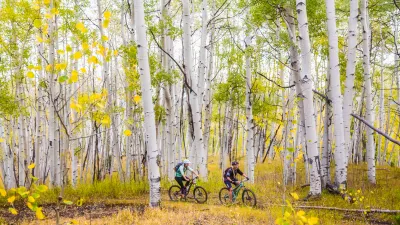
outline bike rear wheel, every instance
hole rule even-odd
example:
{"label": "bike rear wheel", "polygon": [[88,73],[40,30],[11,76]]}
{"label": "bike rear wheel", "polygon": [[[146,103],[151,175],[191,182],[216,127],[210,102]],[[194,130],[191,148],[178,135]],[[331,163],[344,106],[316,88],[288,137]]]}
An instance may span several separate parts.
{"label": "bike rear wheel", "polygon": [[252,207],[255,207],[257,202],[256,197],[253,191],[249,190],[250,189],[245,189],[242,194],[242,201],[244,205]]}
{"label": "bike rear wheel", "polygon": [[169,193],[170,200],[174,201],[178,201],[181,196],[181,190],[180,186],[176,185],[172,185],[170,188],[168,193]]}
{"label": "bike rear wheel", "polygon": [[202,187],[198,186],[196,187],[195,187],[193,192],[194,198],[198,203],[204,203],[206,202],[208,197],[207,194],[206,190]]}
{"label": "bike rear wheel", "polygon": [[229,189],[227,188],[222,188],[219,193],[219,199],[221,203],[221,204],[225,205],[231,203],[231,200],[229,194]]}

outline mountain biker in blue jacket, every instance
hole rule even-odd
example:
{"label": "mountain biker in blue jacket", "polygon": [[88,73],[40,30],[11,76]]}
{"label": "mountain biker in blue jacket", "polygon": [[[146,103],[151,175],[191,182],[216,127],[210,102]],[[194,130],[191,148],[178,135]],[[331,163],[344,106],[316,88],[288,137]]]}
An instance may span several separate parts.
{"label": "mountain biker in blue jacket", "polygon": [[237,173],[238,174],[247,178],[248,181],[249,179],[239,168],[239,162],[235,161],[231,163],[232,167],[227,168],[224,172],[223,178],[224,176],[224,182],[229,191],[230,200],[232,201],[232,184],[234,184],[236,186],[240,184],[240,182],[236,177]]}
{"label": "mountain biker in blue jacket", "polygon": [[[185,195],[186,193],[186,186],[189,184],[190,178],[185,175],[185,172],[188,170],[197,177],[198,177],[198,175],[189,165],[191,162],[187,159],[186,158],[176,171],[175,178],[181,188],[181,195]],[[186,180],[186,185],[183,184],[183,181]]]}

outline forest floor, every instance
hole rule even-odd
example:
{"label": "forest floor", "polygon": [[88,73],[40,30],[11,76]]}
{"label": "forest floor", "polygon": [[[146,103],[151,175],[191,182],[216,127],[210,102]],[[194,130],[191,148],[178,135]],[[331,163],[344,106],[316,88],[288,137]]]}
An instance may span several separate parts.
{"label": "forest floor", "polygon": [[[74,205],[61,205],[60,210],[60,224],[201,224],[273,224],[276,219],[282,217],[285,210],[289,210],[284,199],[289,200],[294,207],[296,211],[304,210],[307,217],[317,217],[320,224],[400,224],[400,214],[369,213],[369,209],[377,209],[400,210],[400,169],[387,166],[377,166],[377,185],[370,185],[367,180],[366,165],[350,165],[348,173],[348,195],[357,200],[353,204],[343,199],[340,195],[332,194],[324,190],[321,197],[307,201],[301,200],[308,194],[308,188],[305,181],[304,169],[300,164],[297,169],[297,182],[285,189],[282,185],[282,166],[278,161],[268,162],[257,166],[255,175],[256,179],[255,184],[246,186],[255,192],[257,199],[257,207],[251,208],[239,204],[224,206],[219,203],[218,194],[223,185],[220,175],[221,171],[212,158],[209,165],[210,175],[207,182],[201,181],[197,184],[204,187],[208,193],[208,201],[204,204],[199,204],[191,199],[179,202],[170,202],[167,191],[171,183],[165,180],[162,181],[162,198],[161,209],[155,210],[148,208],[148,185],[145,181],[122,184],[115,178],[88,185],[81,184],[76,188],[66,187],[63,198],[73,201]],[[46,219],[40,221],[35,218],[35,214],[22,204],[16,207],[19,212],[18,216],[10,214],[5,200],[0,200],[0,224],[55,224],[55,203],[60,190],[50,190],[41,197],[43,209]],[[355,209],[362,211],[356,212],[321,209],[299,209],[298,206],[316,207],[333,207],[343,209]],[[289,193],[295,193],[300,196],[300,200],[293,199]],[[75,204],[79,199],[83,200],[83,205],[79,207]]]}

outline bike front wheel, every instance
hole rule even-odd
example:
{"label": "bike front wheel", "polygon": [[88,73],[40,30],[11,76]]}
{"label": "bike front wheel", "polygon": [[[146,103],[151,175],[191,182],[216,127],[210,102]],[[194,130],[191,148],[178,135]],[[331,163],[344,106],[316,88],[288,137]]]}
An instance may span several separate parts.
{"label": "bike front wheel", "polygon": [[196,187],[195,187],[193,192],[194,198],[198,203],[204,203],[206,202],[208,197],[207,194],[206,190],[202,187],[198,186]]}
{"label": "bike front wheel", "polygon": [[244,205],[252,207],[255,207],[257,202],[256,197],[253,191],[249,190],[250,189],[245,189],[242,194],[242,201]]}
{"label": "bike front wheel", "polygon": [[227,188],[222,188],[219,193],[219,199],[221,203],[221,204],[225,205],[231,203],[231,200],[229,194],[229,189]]}
{"label": "bike front wheel", "polygon": [[181,195],[181,187],[177,185],[172,185],[170,188],[168,193],[169,193],[170,200],[174,201],[178,201]]}

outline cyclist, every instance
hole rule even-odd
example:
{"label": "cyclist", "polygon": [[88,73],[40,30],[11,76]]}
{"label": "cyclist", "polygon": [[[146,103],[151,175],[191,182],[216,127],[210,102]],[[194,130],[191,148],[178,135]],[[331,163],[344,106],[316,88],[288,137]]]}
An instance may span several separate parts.
{"label": "cyclist", "polygon": [[[184,196],[186,193],[186,185],[187,187],[190,181],[190,178],[185,175],[186,171],[188,170],[197,177],[198,177],[198,175],[189,165],[191,162],[187,159],[186,159],[179,165],[178,165],[175,176],[175,179],[178,183],[181,188],[181,196]],[[186,180],[186,184],[184,187],[183,181]]]}
{"label": "cyclist", "polygon": [[227,168],[224,172],[223,176],[224,180],[224,182],[229,191],[229,195],[231,202],[232,200],[232,193],[233,189],[232,188],[232,184],[234,184],[236,186],[240,184],[240,182],[236,177],[237,173],[238,174],[247,178],[248,181],[249,179],[239,168],[239,162],[235,161],[231,163],[232,167]]}

